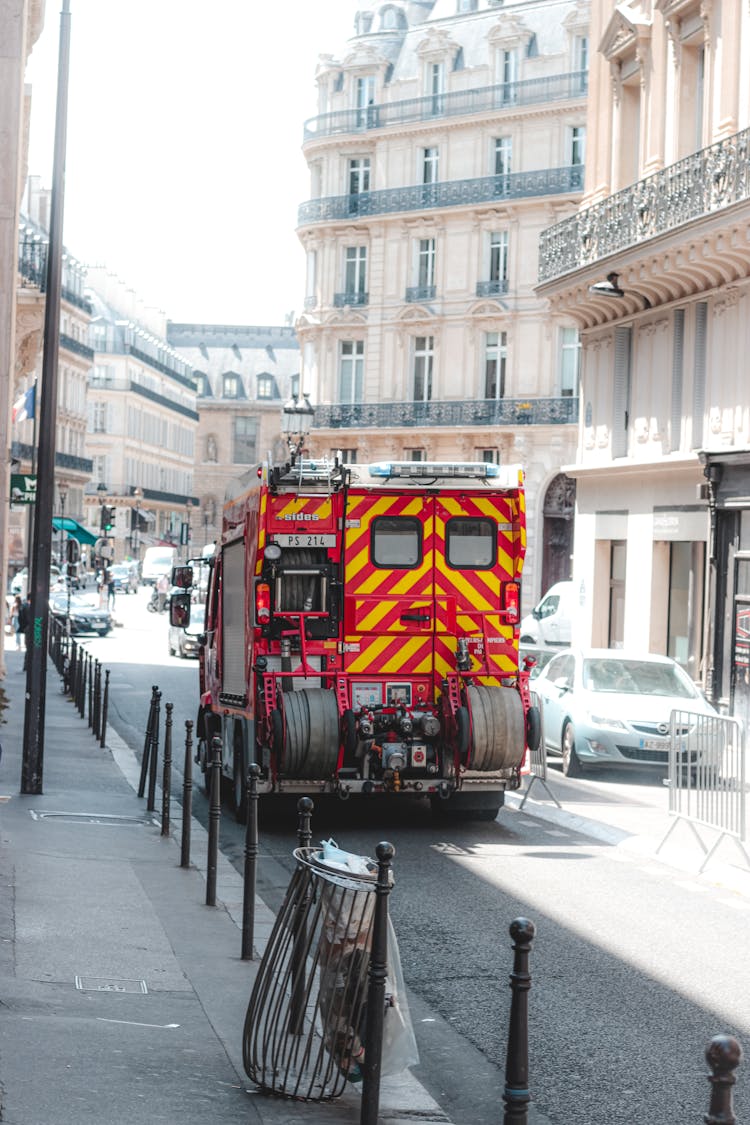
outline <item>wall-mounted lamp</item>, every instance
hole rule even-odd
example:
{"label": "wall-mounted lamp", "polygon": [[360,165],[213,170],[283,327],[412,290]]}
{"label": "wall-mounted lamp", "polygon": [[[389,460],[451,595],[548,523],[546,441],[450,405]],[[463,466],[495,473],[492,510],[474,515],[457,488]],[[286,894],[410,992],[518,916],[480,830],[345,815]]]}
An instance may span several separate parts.
{"label": "wall-mounted lamp", "polygon": [[620,287],[619,282],[619,274],[613,271],[607,274],[605,281],[597,282],[589,287],[589,292],[593,295],[619,299],[631,294],[640,298],[644,303],[644,308],[649,309],[652,307],[649,299],[646,295],[634,290],[625,290]]}

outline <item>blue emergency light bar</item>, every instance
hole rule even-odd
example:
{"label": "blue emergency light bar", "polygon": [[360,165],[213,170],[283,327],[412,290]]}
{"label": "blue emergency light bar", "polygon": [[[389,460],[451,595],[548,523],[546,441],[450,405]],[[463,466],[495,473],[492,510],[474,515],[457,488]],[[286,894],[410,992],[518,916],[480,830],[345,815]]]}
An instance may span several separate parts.
{"label": "blue emergency light bar", "polygon": [[442,462],[410,461],[398,462],[394,461],[369,464],[368,471],[372,477],[421,479],[422,478],[495,478],[499,476],[499,468],[496,464],[481,462]]}

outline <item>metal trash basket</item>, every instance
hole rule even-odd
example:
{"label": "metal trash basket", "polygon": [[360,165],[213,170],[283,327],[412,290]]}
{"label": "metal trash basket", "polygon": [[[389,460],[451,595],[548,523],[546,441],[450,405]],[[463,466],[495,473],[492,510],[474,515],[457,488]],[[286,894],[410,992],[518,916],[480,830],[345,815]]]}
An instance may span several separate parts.
{"label": "metal trash basket", "polygon": [[243,1057],[246,1073],[261,1089],[293,1099],[321,1101],[341,1096],[347,1081],[358,1081],[362,1056],[377,871],[377,864],[372,862],[372,874],[360,875],[341,871],[321,862],[318,848],[297,848],[294,853],[297,865],[262,959],[247,1010],[243,1038]]}

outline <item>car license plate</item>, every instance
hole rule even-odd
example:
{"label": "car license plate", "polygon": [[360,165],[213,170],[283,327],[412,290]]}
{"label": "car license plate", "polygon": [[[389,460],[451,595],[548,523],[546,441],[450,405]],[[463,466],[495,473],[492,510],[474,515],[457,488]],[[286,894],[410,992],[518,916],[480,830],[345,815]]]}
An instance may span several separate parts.
{"label": "car license plate", "polygon": [[640,739],[640,748],[648,750],[668,750],[670,745],[669,739]]}
{"label": "car license plate", "polygon": [[336,537],[334,534],[299,533],[295,534],[275,534],[274,541],[278,546],[290,548],[298,547],[307,548],[315,547],[328,548],[332,548],[336,546]]}

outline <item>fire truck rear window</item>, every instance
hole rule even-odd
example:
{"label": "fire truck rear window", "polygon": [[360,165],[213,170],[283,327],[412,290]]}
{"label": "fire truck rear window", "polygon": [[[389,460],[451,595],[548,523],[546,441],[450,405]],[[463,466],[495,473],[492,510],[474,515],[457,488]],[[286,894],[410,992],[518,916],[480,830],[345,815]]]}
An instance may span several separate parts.
{"label": "fire truck rear window", "polygon": [[422,549],[421,533],[422,529],[418,520],[406,517],[378,517],[373,521],[371,546],[372,550],[372,559],[375,566],[386,568],[411,569],[420,565]]}
{"label": "fire truck rear window", "polygon": [[488,519],[477,519],[458,517],[448,521],[446,525],[446,554],[448,565],[455,569],[487,569],[495,564],[495,555],[497,532],[495,523]]}

